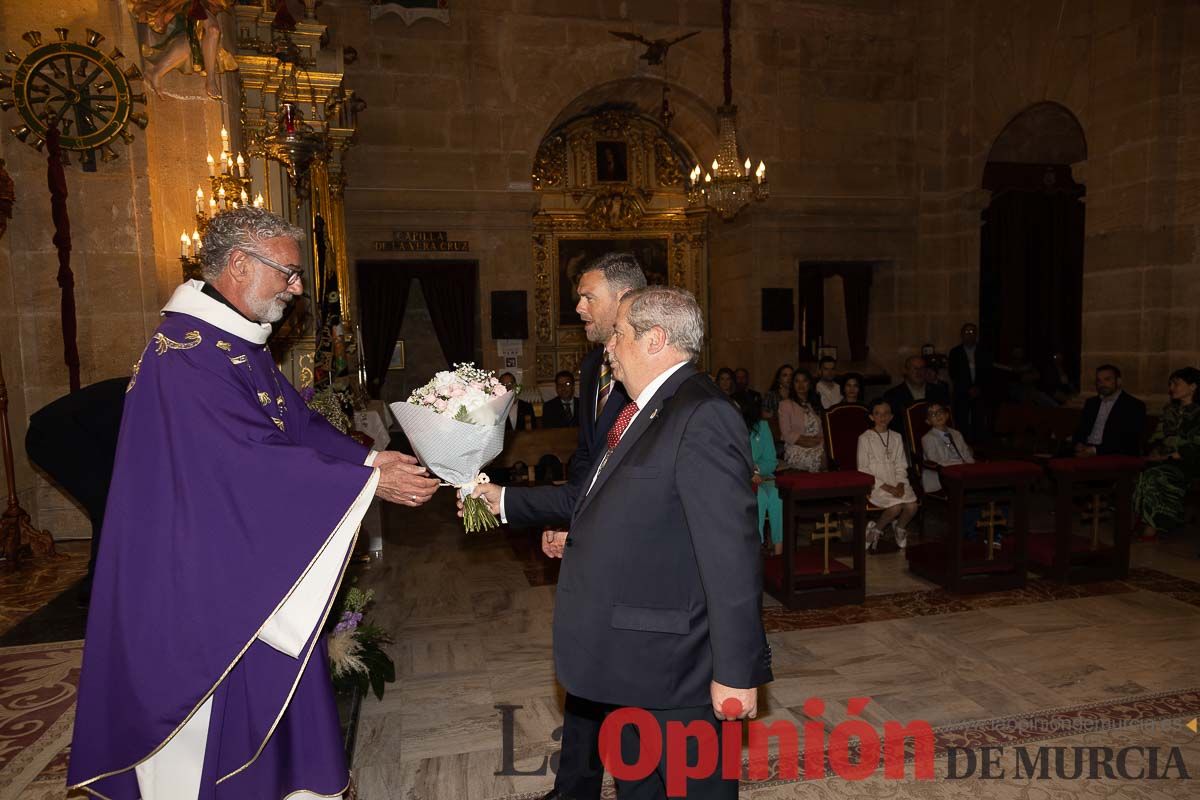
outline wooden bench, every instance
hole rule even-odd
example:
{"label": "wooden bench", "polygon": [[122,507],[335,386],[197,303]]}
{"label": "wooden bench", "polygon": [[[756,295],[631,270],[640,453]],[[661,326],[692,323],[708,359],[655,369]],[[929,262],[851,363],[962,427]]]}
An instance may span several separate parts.
{"label": "wooden bench", "polygon": [[546,455],[555,456],[564,466],[564,479],[570,466],[568,462],[578,446],[579,427],[559,428],[515,431],[508,431],[504,448],[499,456],[492,462],[492,466],[511,470],[513,466],[520,464],[525,466],[526,472],[525,478],[531,483],[536,482],[535,465]]}

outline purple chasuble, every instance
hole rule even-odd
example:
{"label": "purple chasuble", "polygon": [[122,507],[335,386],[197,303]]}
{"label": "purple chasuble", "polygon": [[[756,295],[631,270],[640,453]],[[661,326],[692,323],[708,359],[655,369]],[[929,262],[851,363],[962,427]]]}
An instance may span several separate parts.
{"label": "purple chasuble", "polygon": [[252,323],[198,291],[199,281],[178,288],[130,380],[91,602],[67,784],[110,800],[249,800],[342,795],[348,778],[321,630],[377,479],[365,449],[310,410],[274,364],[265,344],[270,327]]}

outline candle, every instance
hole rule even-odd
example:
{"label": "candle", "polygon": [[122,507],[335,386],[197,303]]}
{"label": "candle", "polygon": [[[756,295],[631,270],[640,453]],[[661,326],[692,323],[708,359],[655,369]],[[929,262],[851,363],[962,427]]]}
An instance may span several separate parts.
{"label": "candle", "polygon": [[257,208],[262,208],[265,202],[263,196],[260,192],[256,197],[254,201],[254,206]]}
{"label": "candle", "polygon": [[220,132],[220,135],[222,143],[222,150],[229,150],[229,136],[228,132],[224,126],[223,126]]}
{"label": "candle", "polygon": [[744,163],[744,175],[749,176],[752,165],[750,160],[748,156]]}
{"label": "candle", "polygon": [[192,236],[192,240],[195,253],[198,257],[202,246],[201,240],[198,231],[194,229]]}
{"label": "candle", "polygon": [[217,204],[215,199],[210,195],[209,200],[209,213],[210,217],[215,215],[217,212]]}
{"label": "candle", "polygon": [[243,156],[239,153],[236,159],[236,173],[235,173],[238,177],[242,177],[244,173],[245,162]]}
{"label": "candle", "polygon": [[764,162],[761,160],[755,173],[759,183],[763,182],[765,178],[766,167]]}
{"label": "candle", "polygon": [[188,254],[188,248],[190,240],[185,230],[181,235],[181,247],[180,258],[186,258]]}
{"label": "candle", "polygon": [[224,209],[228,209],[228,205],[226,195],[226,191],[224,187],[220,187],[218,194],[218,204]]}
{"label": "candle", "polygon": [[719,168],[718,162],[716,158],[714,158],[711,165],[712,172],[714,173],[718,172],[718,166]]}
{"label": "candle", "polygon": [[213,157],[210,152],[206,158],[209,175],[211,177],[215,175],[214,166],[215,162]]}
{"label": "candle", "polygon": [[196,213],[199,214],[203,213],[203,203],[204,197],[202,189],[198,186],[196,194]]}
{"label": "candle", "polygon": [[240,200],[242,205],[248,204],[249,200],[248,195],[245,189],[243,189],[240,194]]}

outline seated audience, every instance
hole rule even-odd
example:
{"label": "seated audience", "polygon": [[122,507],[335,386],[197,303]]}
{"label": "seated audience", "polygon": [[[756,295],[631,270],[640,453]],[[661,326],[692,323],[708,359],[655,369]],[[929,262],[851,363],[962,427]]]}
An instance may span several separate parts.
{"label": "seated audience", "polygon": [[762,397],[757,391],[751,388],[750,383],[750,377],[747,369],[740,367],[734,371],[735,385],[735,390],[733,396],[735,401],[739,406],[744,408],[746,403],[752,401],[761,409]]}
{"label": "seated audience", "polygon": [[[947,407],[938,403],[930,403],[927,410],[926,421],[932,428],[920,439],[924,460],[942,466],[970,463],[976,463],[973,454],[960,432],[948,426],[950,416]],[[935,469],[922,469],[922,481],[925,492],[929,493],[941,491],[940,477]]]}
{"label": "seated audience", "polygon": [[938,402],[949,406],[950,399],[943,385],[938,384],[930,385],[926,383],[926,361],[922,356],[914,355],[906,359],[904,367],[905,380],[888,390],[882,398],[890,405],[892,430],[903,433],[903,418],[908,407],[919,401]]}
{"label": "seated audience", "polygon": [[1063,353],[1056,351],[1050,355],[1049,364],[1043,372],[1043,379],[1042,388],[1045,393],[1054,399],[1058,405],[1063,405],[1079,394],[1079,389],[1074,379],[1068,374]]}
{"label": "seated audience", "polygon": [[778,368],[765,396],[762,404],[764,418],[776,417],[781,401],[791,396],[791,387],[794,370],[790,364],[784,364]]}
{"label": "seated audience", "polygon": [[779,424],[784,447],[784,460],[788,468],[811,472],[823,471],[824,466],[823,429],[820,410],[813,386],[812,376],[807,369],[800,368],[795,370],[792,386],[792,397],[782,401],[779,408]]}
{"label": "seated audience", "polygon": [[863,395],[863,375],[852,372],[844,374],[840,379],[842,398],[840,405],[851,404],[863,405],[865,402]]}
{"label": "seated audience", "polygon": [[820,379],[817,383],[816,388],[821,400],[822,407],[826,409],[831,408],[842,401],[842,390],[837,380],[836,373],[837,361],[828,355],[819,360],[819,373]]}
{"label": "seated audience", "polygon": [[1154,539],[1159,532],[1171,532],[1184,524],[1184,499],[1193,483],[1200,477],[1200,407],[1197,403],[1197,392],[1200,385],[1200,370],[1188,366],[1170,374],[1168,386],[1169,403],[1164,408],[1155,431],[1150,440],[1149,466],[1138,476],[1133,499],[1135,511],[1144,525],[1143,538]]}
{"label": "seated audience", "polygon": [[1091,398],[1085,403],[1078,427],[1073,437],[1075,456],[1082,457],[1101,455],[1139,455],[1145,426],[1146,410],[1144,402],[1122,391],[1121,371],[1115,365],[1106,364],[1096,368],[1095,379],[1096,396]]}
{"label": "seated audience", "polygon": [[870,503],[884,510],[878,521],[868,522],[866,537],[869,550],[874,551],[882,531],[895,522],[895,539],[898,546],[904,549],[907,539],[907,526],[918,510],[918,501],[908,479],[908,460],[902,435],[889,428],[893,415],[889,404],[884,400],[877,400],[869,406],[874,427],[859,436],[857,451],[857,469],[875,478],[874,488],[869,496]]}
{"label": "seated audience", "polygon": [[555,386],[556,396],[543,404],[542,422],[543,428],[554,428],[575,427],[579,426],[579,403],[574,395],[575,389],[575,381],[573,373],[565,370],[557,373],[555,380]]}
{"label": "seated audience", "polygon": [[[506,430],[510,431],[527,430],[534,430],[537,426],[532,404],[519,398],[510,406],[508,423]],[[510,391],[519,392],[515,377],[511,372],[506,372],[499,376],[499,381]]]}
{"label": "seated audience", "polygon": [[736,388],[735,378],[733,370],[727,367],[722,367],[718,369],[715,378],[715,382],[722,392],[728,397],[732,398]]}
{"label": "seated audience", "polygon": [[[754,467],[752,478],[756,492],[760,538],[772,547],[774,554],[780,554],[782,546],[781,536],[783,507],[781,498],[775,483],[775,472],[778,462],[777,452],[769,424],[762,416],[761,405],[751,398],[742,408],[744,420],[749,430],[750,446]],[[766,533],[766,521],[770,521],[770,532]]]}

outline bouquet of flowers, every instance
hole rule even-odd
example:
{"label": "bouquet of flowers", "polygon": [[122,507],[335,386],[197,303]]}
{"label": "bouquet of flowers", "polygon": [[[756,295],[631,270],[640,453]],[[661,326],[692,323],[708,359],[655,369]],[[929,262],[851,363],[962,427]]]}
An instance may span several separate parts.
{"label": "bouquet of flowers", "polygon": [[395,666],[381,646],[392,642],[388,634],[376,626],[363,623],[364,612],[374,599],[374,592],[352,587],[346,591],[341,607],[342,611],[334,628],[327,637],[331,674],[335,690],[344,693],[356,688],[362,696],[369,687],[381,701],[386,683],[395,681]]}
{"label": "bouquet of flowers", "polygon": [[488,482],[488,477],[480,471],[502,451],[504,442],[504,424],[515,396],[500,383],[494,374],[468,363],[455,365],[455,370],[438,372],[430,382],[414,391],[407,402],[390,404],[391,410],[407,436],[420,462],[449,485],[458,489],[463,503],[463,519],[466,532],[487,530],[500,524],[481,499],[469,496],[477,485]]}

